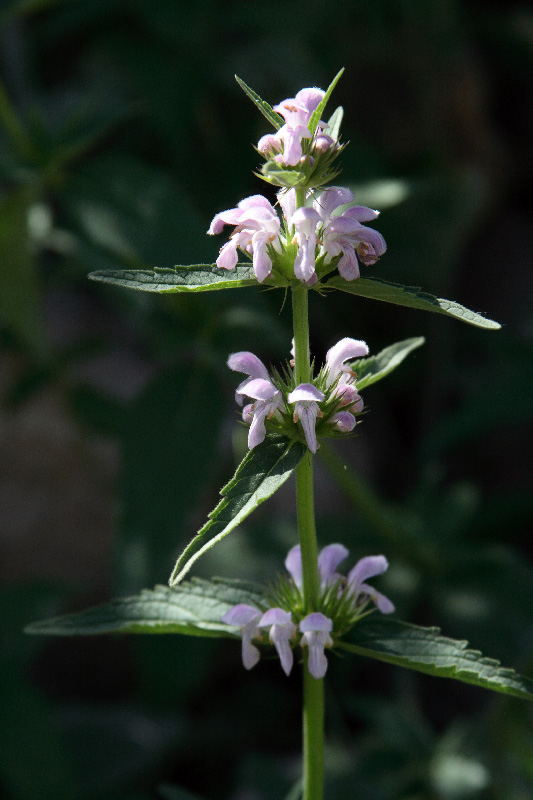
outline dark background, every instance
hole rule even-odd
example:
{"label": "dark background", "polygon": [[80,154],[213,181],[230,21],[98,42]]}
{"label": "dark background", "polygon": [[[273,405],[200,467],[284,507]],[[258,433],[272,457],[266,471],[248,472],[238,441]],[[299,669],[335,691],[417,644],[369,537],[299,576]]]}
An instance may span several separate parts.
{"label": "dark background", "polygon": [[[1,350],[0,593],[0,796],[15,800],[280,799],[299,775],[299,670],[288,680],[266,659],[248,676],[235,644],[172,637],[42,640],[21,636],[24,623],[166,582],[176,555],[202,523],[245,450],[245,434],[237,424],[232,392],[239,378],[224,367],[229,352],[247,348],[274,365],[288,357],[291,311],[281,293],[252,289],[165,298],[115,289],[87,281],[90,270],[213,262],[223,240],[204,235],[213,215],[255,192],[273,193],[253,175],[259,160],[252,146],[269,126],[233,81],[235,72],[272,104],[311,84],[325,88],[342,65],[346,68],[329,107],[344,106],[343,138],[349,142],[339,183],[353,187],[358,202],[382,209],[378,225],[389,251],[367,274],[416,286],[485,313],[504,325],[499,333],[477,329],[446,318],[339,294],[312,298],[312,349],[318,361],[342,335],[366,339],[373,353],[399,339],[423,334],[428,341],[393,376],[365,392],[366,415],[358,437],[337,448],[349,471],[344,491],[324,466],[317,470],[318,531],[321,543],[344,541],[353,559],[383,551],[392,565],[378,586],[394,600],[403,619],[434,625],[529,675],[533,670],[533,610],[530,554],[531,460],[531,259],[533,13],[528,3],[379,0],[369,2],[182,2],[167,0],[4,0],[0,13],[0,344]],[[533,735],[529,705],[450,682],[427,678],[372,662],[331,657],[328,675],[328,800],[528,800],[533,794]],[[289,485],[199,565],[194,573],[271,580],[297,535]]]}

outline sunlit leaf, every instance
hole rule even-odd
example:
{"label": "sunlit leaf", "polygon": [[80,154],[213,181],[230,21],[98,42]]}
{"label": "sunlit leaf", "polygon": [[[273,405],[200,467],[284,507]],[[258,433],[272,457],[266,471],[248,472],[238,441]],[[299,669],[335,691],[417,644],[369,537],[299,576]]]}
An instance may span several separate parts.
{"label": "sunlit leaf", "polygon": [[333,79],[324,96],[324,97],[318,106],[312,114],[308,126],[308,128],[312,135],[314,134],[323,112],[331,95],[344,71],[343,67]]}
{"label": "sunlit leaf", "polygon": [[385,377],[403,362],[404,359],[414,350],[423,345],[425,341],[424,337],[414,337],[396,343],[385,348],[375,356],[359,359],[351,363],[350,367],[357,375],[357,389],[361,390]]}
{"label": "sunlit leaf", "polygon": [[333,113],[329,119],[327,125],[324,130],[324,133],[332,137],[336,142],[339,138],[340,130],[344,114],[343,106],[339,106]]}
{"label": "sunlit leaf", "polygon": [[351,281],[347,281],[340,276],[335,276],[326,283],[325,287],[340,290],[352,294],[398,305],[421,309],[447,315],[481,328],[496,330],[502,328],[500,324],[466,308],[458,303],[433,296],[417,287],[413,287],[372,278],[361,278]]}
{"label": "sunlit leaf", "polygon": [[90,274],[89,278],[96,281],[120,286],[140,291],[161,293],[210,291],[229,288],[237,288],[258,285],[252,266],[244,264],[238,264],[234,270],[226,270],[220,269],[213,264],[203,265],[177,266],[172,269],[136,270],[113,270],[97,271]]}
{"label": "sunlit leaf", "polygon": [[255,92],[245,84],[246,83],[235,74],[235,78],[238,84],[266,118],[276,129],[280,129],[284,123],[284,119],[280,115],[273,111],[272,107]]}

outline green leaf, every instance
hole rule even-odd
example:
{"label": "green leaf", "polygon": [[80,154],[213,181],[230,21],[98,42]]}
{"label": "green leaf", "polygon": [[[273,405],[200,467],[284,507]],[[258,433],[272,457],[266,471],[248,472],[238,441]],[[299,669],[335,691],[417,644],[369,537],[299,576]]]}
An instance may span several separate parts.
{"label": "green leaf", "polygon": [[272,161],[268,161],[261,167],[261,173],[257,175],[273,185],[283,187],[295,187],[307,183],[308,177],[305,173],[297,169],[292,170],[286,169],[284,165]]}
{"label": "green leaf", "polygon": [[323,112],[335,87],[344,71],[343,67],[335,77],[328,88],[321,102],[311,116],[309,123],[308,128],[312,135],[314,134]]}
{"label": "green leaf", "polygon": [[221,622],[222,617],[232,606],[242,603],[260,607],[267,607],[261,590],[249,583],[222,579],[205,580],[194,578],[174,588],[158,585],[152,590],[146,589],[134,596],[114,600],[108,603],[76,613],[35,622],[25,628],[25,633],[34,634],[65,636],[92,635],[127,633],[154,634],[183,634],[197,636],[233,637],[238,635],[237,629]]}
{"label": "green leaf", "polygon": [[245,84],[246,83],[235,74],[235,79],[239,85],[270,123],[278,130],[281,128],[284,123],[284,119],[280,115],[273,111],[272,107],[255,92]]}
{"label": "green leaf", "polygon": [[414,350],[423,345],[425,341],[424,337],[414,337],[396,343],[385,348],[375,356],[359,359],[351,363],[350,367],[357,375],[357,389],[361,390],[385,377],[400,365],[405,358]]}
{"label": "green leaf", "polygon": [[237,288],[258,285],[252,266],[247,264],[237,264],[236,268],[231,271],[220,269],[214,265],[201,264],[203,265],[177,266],[172,269],[136,270],[109,270],[92,272],[88,277],[92,280],[117,285],[140,291],[164,293],[210,291],[229,288]]}
{"label": "green leaf", "polygon": [[343,106],[339,106],[333,113],[329,120],[325,129],[324,128],[324,133],[332,137],[336,142],[339,138],[340,130],[344,114]]}
{"label": "green leaf", "polygon": [[421,309],[447,315],[482,328],[495,330],[501,328],[500,324],[466,308],[455,302],[436,297],[418,288],[390,282],[374,278],[361,278],[348,282],[339,276],[335,276],[320,288],[337,289],[360,296],[404,306]]}
{"label": "green leaf", "polygon": [[209,519],[178,558],[169,582],[171,586],[178,584],[194,563],[200,556],[230,533],[253,511],[283,485],[305,455],[307,449],[301,442],[289,442],[285,437],[278,435],[267,435],[263,443],[249,451],[239,466],[233,478],[221,491],[222,499],[213,512],[209,515]]}
{"label": "green leaf", "polygon": [[424,628],[399,621],[372,616],[354,626],[349,635],[349,641],[340,643],[341,647],[353,653],[429,674],[438,677],[451,678],[498,692],[533,701],[533,680],[501,666],[499,661],[484,656],[478,651],[468,649],[468,642],[441,636],[438,628]]}

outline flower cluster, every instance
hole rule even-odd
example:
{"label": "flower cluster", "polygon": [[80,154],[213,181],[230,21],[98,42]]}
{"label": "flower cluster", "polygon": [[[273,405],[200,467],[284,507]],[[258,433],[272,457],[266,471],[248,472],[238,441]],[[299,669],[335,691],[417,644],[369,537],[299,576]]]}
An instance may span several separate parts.
{"label": "flower cluster", "polygon": [[348,556],[348,551],[342,544],[333,544],[325,547],[319,555],[318,562],[321,590],[319,605],[323,610],[304,615],[302,608],[302,563],[300,545],[293,547],[288,553],[285,564],[290,576],[274,596],[274,602],[278,601],[286,607],[276,605],[265,610],[246,604],[239,604],[229,609],[222,618],[223,623],[240,628],[242,639],[242,660],[246,669],[251,669],[259,661],[260,651],[254,642],[264,642],[264,632],[268,631],[268,639],[276,649],[284,672],[289,676],[294,662],[293,646],[308,647],[308,669],[315,679],[323,678],[328,667],[325,649],[333,647],[337,639],[366,613],[368,604],[372,602],[381,613],[388,614],[394,612],[394,606],[389,599],[366,583],[367,579],[374,577],[386,571],[389,564],[383,555],[361,558],[345,577],[337,572],[338,565]]}
{"label": "flower cluster", "polygon": [[317,434],[331,437],[351,432],[356,424],[356,416],[362,412],[364,403],[356,388],[356,374],[344,363],[349,359],[361,358],[370,352],[365,342],[349,338],[343,338],[327,352],[325,364],[314,383],[302,383],[296,386],[292,373],[287,372],[285,381],[276,373],[271,377],[262,361],[251,352],[243,351],[230,355],[227,363],[230,369],[248,375],[236,389],[236,401],[242,407],[245,396],[254,401],[244,406],[242,413],[242,420],[249,425],[248,447],[252,449],[263,441],[266,435],[266,424],[272,431],[291,436],[295,435],[294,426],[299,424],[297,434],[302,434],[311,452],[316,453],[318,447]]}
{"label": "flower cluster", "polygon": [[220,268],[231,270],[237,265],[239,249],[252,258],[255,275],[260,284],[268,278],[276,278],[284,282],[295,278],[310,286],[333,268],[337,267],[341,276],[350,282],[360,276],[359,262],[366,266],[373,265],[386,250],[386,244],[380,233],[364,224],[377,218],[379,212],[366,207],[352,205],[341,213],[336,213],[340,208],[353,202],[353,194],[349,189],[330,186],[313,199],[310,193],[307,199],[313,203],[296,209],[296,193],[294,189],[280,191],[277,196],[283,215],[282,225],[275,209],[264,196],[256,195],[243,199],[236,207],[216,214],[207,233],[212,235],[220,233],[226,224],[235,226],[228,242],[221,249],[215,264]]}
{"label": "flower cluster", "polygon": [[[267,134],[260,139],[257,146],[258,151],[268,157],[272,157],[275,162],[284,166],[297,166],[306,158],[310,160],[323,153],[337,146],[336,141],[329,135],[324,132],[325,123],[319,121],[315,133],[310,132],[309,126],[312,115],[324,98],[326,92],[317,88],[304,88],[298,92],[294,98],[288,98],[272,108],[285,119],[285,124],[274,134]],[[304,156],[303,142],[309,139],[308,153]]]}

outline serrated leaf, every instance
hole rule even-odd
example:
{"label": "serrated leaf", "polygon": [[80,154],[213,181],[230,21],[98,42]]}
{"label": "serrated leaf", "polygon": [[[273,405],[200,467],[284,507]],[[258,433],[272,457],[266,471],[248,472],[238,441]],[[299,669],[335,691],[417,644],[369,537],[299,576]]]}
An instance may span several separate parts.
{"label": "serrated leaf", "polygon": [[246,83],[235,74],[235,79],[239,85],[270,123],[278,130],[281,128],[284,123],[284,119],[280,115],[273,111],[272,107],[255,92],[245,84]]}
{"label": "serrated leaf", "polygon": [[216,636],[232,637],[237,635],[236,629],[221,622],[222,616],[234,605],[244,603],[255,606],[266,606],[262,591],[249,583],[220,579],[210,581],[194,578],[174,588],[159,585],[153,589],[146,589],[134,596],[119,599],[76,613],[35,622],[26,627],[25,633],[61,636],[93,635],[127,633],[154,634],[183,634],[197,636]]}
{"label": "serrated leaf", "polygon": [[320,120],[323,112],[335,87],[344,71],[343,67],[337,74],[326,91],[324,97],[311,116],[308,127],[309,131],[313,135]]}
{"label": "serrated leaf", "polygon": [[441,636],[438,628],[425,628],[399,621],[372,616],[354,626],[349,635],[349,640],[341,643],[342,648],[350,652],[429,674],[437,677],[450,678],[523,699],[533,700],[533,680],[517,673],[511,669],[502,667],[499,661],[484,656],[479,651],[468,649],[468,642]]}
{"label": "serrated leaf", "polygon": [[333,113],[328,121],[326,128],[324,129],[324,133],[332,137],[336,142],[339,138],[340,130],[344,114],[343,106],[339,106]]}
{"label": "serrated leaf", "polygon": [[425,341],[424,337],[414,337],[396,343],[385,348],[376,355],[365,358],[358,359],[350,363],[350,367],[357,375],[357,389],[361,390],[382,379],[399,366],[408,355],[417,348],[423,345]]}
{"label": "serrated leaf", "polygon": [[232,480],[221,490],[222,500],[210,515],[208,520],[179,557],[169,580],[171,586],[178,584],[200,556],[230,533],[253,511],[263,502],[273,495],[289,477],[307,452],[307,448],[300,442],[290,442],[285,437],[278,435],[267,435],[263,443],[249,451],[239,466]]}
{"label": "serrated leaf", "polygon": [[239,264],[231,271],[220,269],[213,264],[203,264],[187,266],[177,266],[172,269],[136,270],[112,270],[98,271],[88,274],[91,280],[112,284],[140,291],[163,293],[188,292],[200,292],[231,288],[239,288],[258,285],[252,266],[247,264]]}
{"label": "serrated leaf", "polygon": [[336,275],[320,288],[338,289],[353,294],[390,303],[434,312],[450,316],[481,328],[496,330],[501,328],[500,324],[466,308],[458,303],[437,297],[423,291],[419,288],[390,282],[375,278],[359,278],[349,282]]}

